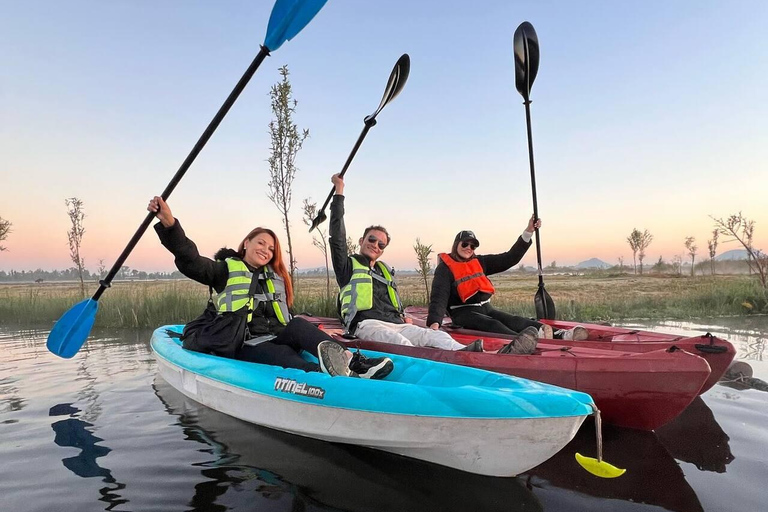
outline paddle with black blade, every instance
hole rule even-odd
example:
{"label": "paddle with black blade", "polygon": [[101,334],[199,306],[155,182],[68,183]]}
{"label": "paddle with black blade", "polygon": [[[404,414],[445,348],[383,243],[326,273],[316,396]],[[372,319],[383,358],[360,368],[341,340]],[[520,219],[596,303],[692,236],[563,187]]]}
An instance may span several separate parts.
{"label": "paddle with black blade", "polygon": [[[403,54],[398,60],[391,73],[382,99],[378,107],[374,113],[364,118],[365,125],[341,171],[338,177],[343,177],[371,127],[376,124],[376,117],[386,105],[394,99],[400,92],[403,88],[408,78],[410,66],[410,60],[408,54]],[[309,233],[327,219],[325,210],[333,196],[335,188],[331,188],[331,190],[309,229]]]}
{"label": "paddle with black blade", "polygon": [[[217,128],[262,62],[271,52],[276,50],[285,42],[293,38],[308,24],[328,0],[276,0],[271,13],[264,42],[260,51],[203,133],[162,194],[164,201],[168,198]],[[47,339],[47,349],[60,357],[71,358],[76,354],[87,338],[93,325],[98,308],[98,300],[107,288],[111,287],[111,282],[154,218],[155,213],[149,213],[137,230],[105,278],[100,281],[100,286],[93,296],[73,306],[57,321]]]}
{"label": "paddle with black blade", "polygon": [[[534,215],[535,221],[539,220],[538,211],[530,113],[530,91],[537,74],[539,66],[539,45],[536,33],[532,25],[528,22],[523,22],[515,31],[513,40],[515,69],[515,81],[518,92],[523,96],[526,114],[527,135],[532,191]],[[541,257],[539,228],[535,228],[535,234],[539,284],[534,299],[535,308],[538,319],[555,319],[556,313],[554,302],[544,287]]]}
{"label": "paddle with black blade", "polygon": [[[533,26],[528,22],[522,22],[515,31],[513,40],[514,50],[516,89],[523,96],[526,113],[526,119],[534,214],[534,219],[538,220],[538,214],[530,114],[530,90],[538,72],[540,55],[538,39]],[[613,478],[623,475],[626,470],[615,467],[602,459],[602,432],[600,411],[592,404],[593,413],[596,423],[597,451],[598,459],[582,456],[579,452],[575,454],[576,459],[581,466],[594,475],[604,478]],[[539,229],[535,228],[539,284],[537,292],[534,299],[538,319],[555,319],[555,307],[551,298],[544,288],[539,233]]]}

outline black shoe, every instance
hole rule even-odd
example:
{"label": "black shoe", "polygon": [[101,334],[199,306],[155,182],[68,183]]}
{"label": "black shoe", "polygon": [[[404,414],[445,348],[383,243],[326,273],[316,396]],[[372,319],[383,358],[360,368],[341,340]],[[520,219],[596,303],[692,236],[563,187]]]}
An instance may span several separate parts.
{"label": "black shoe", "polygon": [[483,345],[483,339],[477,339],[458,351],[477,352],[484,352]]}
{"label": "black shoe", "polygon": [[360,378],[375,379],[383,379],[393,371],[394,365],[391,359],[387,357],[371,358],[365,356],[357,350],[353,355],[348,368],[353,372],[359,375]]}

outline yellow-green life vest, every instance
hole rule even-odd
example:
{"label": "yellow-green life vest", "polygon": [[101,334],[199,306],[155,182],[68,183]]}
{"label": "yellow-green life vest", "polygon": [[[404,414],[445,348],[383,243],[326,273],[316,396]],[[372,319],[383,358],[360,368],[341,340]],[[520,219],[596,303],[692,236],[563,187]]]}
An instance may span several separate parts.
{"label": "yellow-green life vest", "polygon": [[402,311],[401,301],[397,292],[396,285],[392,277],[392,270],[383,262],[377,261],[375,265],[379,268],[384,277],[374,272],[372,268],[362,264],[354,257],[350,257],[352,264],[352,275],[349,283],[342,288],[339,295],[341,317],[344,324],[348,329],[358,311],[372,310],[373,304],[373,283],[374,279],[387,285],[389,297],[393,305],[398,311]]}
{"label": "yellow-green life vest", "polygon": [[247,318],[248,323],[252,320],[252,311],[263,302],[270,302],[276,317],[281,324],[286,325],[291,318],[286,301],[286,294],[284,282],[281,276],[275,273],[271,266],[263,266],[256,277],[261,283],[262,292],[249,297],[249,292],[254,275],[242,260],[234,258],[226,258],[228,269],[228,277],[225,289],[214,298],[218,313],[237,311],[244,307],[249,307],[249,312]]}

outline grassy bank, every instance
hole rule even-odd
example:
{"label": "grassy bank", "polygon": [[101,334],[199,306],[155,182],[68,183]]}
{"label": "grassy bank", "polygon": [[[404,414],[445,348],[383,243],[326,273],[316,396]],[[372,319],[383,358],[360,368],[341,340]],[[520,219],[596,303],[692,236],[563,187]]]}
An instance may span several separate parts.
{"label": "grassy bank", "polygon": [[[663,319],[683,319],[697,317],[768,313],[768,296],[755,279],[748,276],[720,276],[695,278],[622,276],[554,276],[545,278],[546,289],[554,300],[560,318],[586,322],[623,320],[640,318]],[[208,289],[189,280],[176,281],[118,282],[101,297],[96,325],[104,327],[154,327],[164,324],[186,322],[198,316],[206,304]],[[38,284],[0,284],[0,324],[49,327],[68,309],[82,298],[77,283],[42,283]],[[526,316],[534,316],[533,299],[537,284],[536,277],[503,276],[494,280],[497,290],[493,303],[498,308]],[[327,301],[324,278],[305,278],[298,282],[295,311],[311,313],[320,316],[333,316],[335,312],[335,297]],[[425,305],[424,285],[417,277],[404,276],[399,279],[401,295],[405,304]],[[95,284],[88,291],[95,291]]]}

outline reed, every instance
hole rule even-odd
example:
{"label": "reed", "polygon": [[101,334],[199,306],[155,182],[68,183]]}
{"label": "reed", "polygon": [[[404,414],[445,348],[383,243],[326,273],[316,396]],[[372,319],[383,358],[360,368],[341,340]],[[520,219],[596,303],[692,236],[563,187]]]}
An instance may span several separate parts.
{"label": "reed", "polygon": [[[593,276],[548,276],[546,280],[547,290],[555,301],[559,318],[587,322],[612,321],[645,318],[652,319],[684,319],[696,317],[768,313],[768,296],[755,278],[747,276],[669,277],[597,275]],[[185,323],[198,316],[206,305],[208,288],[188,280],[164,281],[117,282],[102,298],[95,325],[100,327],[152,328],[162,324]],[[79,283],[44,283],[40,284],[0,284],[0,323],[27,326],[50,326],[71,306],[82,299]],[[496,308],[527,317],[534,316],[533,297],[536,291],[536,277],[502,275],[493,279],[497,290],[493,303]],[[300,277],[294,309],[298,313],[308,313],[318,316],[336,316],[336,297],[326,297],[325,279],[320,277]],[[426,305],[423,280],[416,276],[399,276],[399,289],[404,305]]]}

